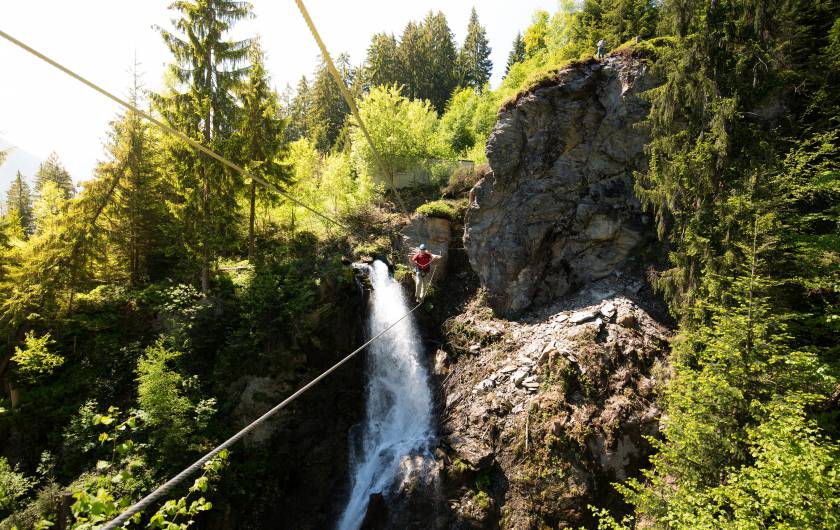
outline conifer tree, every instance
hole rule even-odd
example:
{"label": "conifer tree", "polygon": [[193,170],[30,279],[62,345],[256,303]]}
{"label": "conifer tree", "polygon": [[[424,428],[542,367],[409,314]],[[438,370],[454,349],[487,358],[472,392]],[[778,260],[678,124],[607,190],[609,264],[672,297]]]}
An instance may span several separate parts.
{"label": "conifer tree", "polygon": [[509,54],[505,71],[506,76],[512,66],[517,63],[525,60],[525,44],[521,32],[518,32],[513,42],[511,51]]}
{"label": "conifer tree", "polygon": [[[311,88],[311,99],[309,113],[309,134],[316,143],[318,149],[324,152],[329,151],[336,142],[345,120],[350,111],[340,89],[326,67],[326,63],[322,62],[317,72]],[[355,73],[349,61],[349,57],[345,52],[336,57],[335,65],[342,77],[346,87],[352,87],[354,81]]]}
{"label": "conifer tree", "polygon": [[[105,230],[114,255],[117,270],[125,271],[125,278],[132,287],[149,280],[151,260],[163,253],[163,230],[168,219],[160,169],[161,156],[159,139],[147,122],[133,112],[128,112],[113,121],[105,148],[109,159],[98,166],[96,172],[100,179],[106,180],[114,179],[114,189],[110,192],[111,196],[102,198],[105,202]],[[130,100],[134,106],[142,106],[139,78],[135,64],[134,83],[130,92]]]}
{"label": "conifer tree", "polygon": [[394,36],[383,33],[374,34],[368,47],[364,70],[364,81],[369,86],[381,86],[404,83],[402,68],[399,57],[398,43]]}
{"label": "conifer tree", "polygon": [[306,76],[302,76],[297,85],[293,96],[289,97],[289,101],[282,110],[284,116],[287,120],[287,126],[285,134],[288,141],[295,141],[309,136],[309,124],[312,104],[311,97],[311,88]]}
{"label": "conifer tree", "polygon": [[422,98],[420,86],[422,78],[425,74],[424,63],[428,54],[425,49],[426,43],[423,37],[422,26],[411,20],[406,26],[402,34],[398,48],[399,61],[402,66],[402,81],[404,85],[404,94],[410,99]]}
{"label": "conifer tree", "polygon": [[419,97],[430,101],[439,114],[443,113],[446,104],[457,85],[457,54],[453,35],[442,11],[434,14],[430,10],[423,24],[423,38],[424,44],[421,49],[427,53],[422,63],[425,71],[418,92]]}
{"label": "conifer tree", "polygon": [[[231,41],[225,35],[236,22],[251,15],[251,4],[230,0],[183,0],[171,5],[181,17],[174,20],[175,31],[158,28],[175,61],[169,69],[178,83],[168,93],[156,98],[157,105],[165,119],[174,127],[216,151],[224,153],[231,149],[230,138],[238,121],[232,91],[236,89],[247,72],[241,65],[248,52],[249,40]],[[173,142],[169,148],[173,186],[179,199],[171,202],[173,213],[181,225],[182,244],[199,263],[201,290],[206,294],[210,288],[210,267],[217,255],[235,237],[236,215],[236,193],[240,182],[237,176],[180,142]]]}
{"label": "conifer tree", "polygon": [[7,192],[6,207],[7,216],[16,224],[19,226],[21,231],[24,236],[30,236],[34,231],[34,221],[32,199],[29,185],[23,178],[19,170],[15,179]]}
{"label": "conifer tree", "polygon": [[[279,186],[288,180],[288,174],[279,163],[285,143],[284,136],[285,122],[280,116],[276,94],[270,89],[269,78],[264,66],[264,56],[258,43],[254,42],[251,47],[249,58],[251,65],[248,77],[242,89],[241,98],[243,106],[242,121],[239,134],[243,147],[243,157],[247,170]],[[249,210],[248,251],[249,259],[253,259],[255,250],[254,246],[255,226],[255,208],[257,196],[257,183],[252,179],[249,190]]]}
{"label": "conifer tree", "polygon": [[489,80],[492,70],[492,62],[490,58],[491,49],[487,40],[485,28],[480,25],[477,13],[473,6],[469,22],[467,35],[460,51],[458,60],[462,86],[482,90],[484,86]]}
{"label": "conifer tree", "polygon": [[48,182],[53,182],[63,193],[65,198],[71,198],[75,193],[75,188],[69,173],[60,162],[57,153],[52,152],[44,162],[40,165],[38,170],[35,175],[35,188],[36,194],[40,194],[44,186]]}

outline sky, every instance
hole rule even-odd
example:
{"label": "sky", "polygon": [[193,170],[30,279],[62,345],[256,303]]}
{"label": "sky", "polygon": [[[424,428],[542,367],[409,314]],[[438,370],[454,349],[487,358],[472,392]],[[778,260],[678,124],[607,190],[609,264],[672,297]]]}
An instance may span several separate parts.
{"label": "sky", "polygon": [[[171,27],[172,12],[167,9],[172,0],[31,0],[0,2],[0,29],[118,95],[126,95],[131,80],[130,69],[137,58],[146,88],[159,89],[162,73],[171,58],[154,26]],[[4,191],[17,168],[31,180],[39,160],[56,151],[76,182],[87,180],[103,154],[102,144],[110,122],[120,111],[119,106],[0,38],[0,149],[12,145],[20,151],[0,168],[0,192]],[[475,6],[492,48],[493,87],[499,84],[514,35],[527,27],[535,9],[556,10],[557,0],[402,0],[306,0],[306,5],[332,57],[347,51],[354,65],[362,63],[371,35],[383,31],[400,35],[407,21],[420,19],[430,10],[444,12],[458,44],[463,41],[471,8]],[[237,24],[232,35],[235,39],[259,35],[267,57],[266,66],[278,91],[288,84],[294,86],[303,74],[310,77],[318,59],[318,50],[293,0],[252,0],[255,18]]]}

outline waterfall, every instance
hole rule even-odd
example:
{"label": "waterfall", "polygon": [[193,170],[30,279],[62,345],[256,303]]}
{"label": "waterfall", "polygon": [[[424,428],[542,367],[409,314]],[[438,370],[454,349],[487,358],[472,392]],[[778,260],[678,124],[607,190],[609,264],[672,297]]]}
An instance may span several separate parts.
{"label": "waterfall", "polygon": [[[427,371],[421,360],[421,342],[413,316],[410,315],[369,346],[366,363],[367,387],[365,417],[350,447],[351,494],[338,526],[338,530],[357,530],[362,523],[367,509],[369,496],[374,493],[386,493],[414,475],[424,459],[411,458],[418,455],[428,456],[431,441],[434,435],[432,424],[432,400]],[[375,260],[369,271],[373,291],[370,302],[368,330],[370,337],[380,332],[411,309],[406,303],[401,286],[392,279],[386,264]]]}

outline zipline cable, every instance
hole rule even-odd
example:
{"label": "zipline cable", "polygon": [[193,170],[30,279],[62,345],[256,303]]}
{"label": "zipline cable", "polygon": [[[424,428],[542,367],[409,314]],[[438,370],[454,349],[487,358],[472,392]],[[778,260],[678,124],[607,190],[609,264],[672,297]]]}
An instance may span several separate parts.
{"label": "zipline cable", "polygon": [[423,304],[422,300],[413,307],[413,308],[376,335],[280,403],[241,430],[172,478],[148,495],[124,511],[117,517],[104,526],[102,530],[114,530],[120,527],[125,523],[135,514],[144,510],[156,502],[184,480],[200,470],[205,464],[224,450],[230,447],[257,427],[348,361],[370,344],[390,330],[407,317],[413,313]]}
{"label": "zipline cable", "polygon": [[[113,530],[122,526],[134,515],[144,510],[165,495],[184,480],[198,471],[209,461],[222,451],[227,449],[340,367],[369,345],[417,310],[423,304],[422,299],[414,307],[376,335],[280,403],[251,423],[129,508],[104,526],[104,530]],[[155,125],[185,142],[194,148],[242,175],[268,188],[327,221],[349,231],[346,225],[318,211],[281,190],[276,186],[253,174],[179,131],[169,126],[148,113],[122,99],[0,29],[1,37],[52,66],[127,109],[146,119]],[[389,174],[371,139],[360,117],[354,102],[330,58],[305,8],[300,0],[295,0],[320,48],[331,72],[349,105],[359,126],[369,143],[382,170]],[[405,213],[408,212],[392,180],[388,180]],[[437,269],[433,269],[430,285]]]}
{"label": "zipline cable", "polygon": [[311,33],[319,47],[329,72],[332,76],[342,95],[349,107],[359,127],[370,146],[376,160],[387,181],[395,195],[403,212],[408,216],[409,212],[399,192],[396,187],[393,176],[377,149],[362,120],[354,99],[347,88],[343,79],[334,64],[320,35],[315,27],[314,23],[302,1],[303,0],[295,0],[296,3]]}
{"label": "zipline cable", "polygon": [[0,29],[0,36],[11,43],[45,62],[127,109],[143,117],[158,127],[187,143],[192,147],[235,171],[244,177],[249,178],[284,197],[297,205],[302,207],[330,223],[349,231],[349,227],[337,220],[321,212],[293,197],[275,185],[254,174],[179,131],[169,126],[157,118],[122,99],[63,65],[45,55],[5,32]]}

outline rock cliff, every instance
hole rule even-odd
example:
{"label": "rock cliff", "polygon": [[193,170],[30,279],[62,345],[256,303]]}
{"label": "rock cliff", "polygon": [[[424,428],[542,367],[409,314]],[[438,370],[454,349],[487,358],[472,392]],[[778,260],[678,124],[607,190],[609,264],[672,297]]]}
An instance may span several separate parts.
{"label": "rock cliff", "polygon": [[535,302],[544,303],[622,268],[648,236],[648,221],[633,193],[633,172],[644,167],[645,134],[634,125],[647,115],[647,103],[638,95],[655,84],[644,62],[635,58],[616,56],[600,62],[579,63],[559,73],[556,79],[522,95],[503,109],[486,148],[492,172],[475,187],[479,208],[469,211],[464,239],[471,265],[488,291],[490,306],[500,315],[515,316]]}

